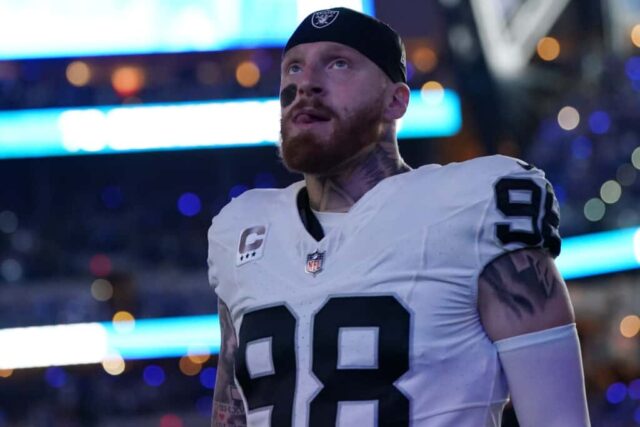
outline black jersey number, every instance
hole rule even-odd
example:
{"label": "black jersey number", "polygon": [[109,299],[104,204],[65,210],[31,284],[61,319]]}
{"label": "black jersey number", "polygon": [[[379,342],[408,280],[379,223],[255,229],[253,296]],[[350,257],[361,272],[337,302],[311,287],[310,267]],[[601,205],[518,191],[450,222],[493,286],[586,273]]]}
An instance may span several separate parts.
{"label": "black jersey number", "polygon": [[[495,190],[497,209],[508,218],[529,218],[531,222],[531,231],[519,230],[513,230],[511,223],[500,223],[496,225],[496,234],[502,245],[517,242],[530,246],[537,246],[541,245],[549,250],[556,257],[560,251],[560,238],[558,233],[559,215],[554,206],[554,195],[553,188],[547,182],[544,194],[544,211],[542,221],[542,230],[538,224],[543,193],[541,188],[533,180],[525,178],[502,178],[495,185]],[[526,200],[511,200],[511,192],[521,191],[529,196]]]}
{"label": "black jersey number", "polygon": [[[378,426],[403,426],[409,424],[409,400],[394,384],[409,368],[410,314],[394,296],[331,297],[313,318],[312,355],[312,371],[323,387],[310,403],[309,412],[309,427],[336,426],[339,402],[350,401],[376,401]],[[284,304],[258,310],[245,314],[239,334],[239,347],[236,356],[236,375],[247,401],[250,410],[271,406],[271,426],[291,426],[292,422],[296,377],[296,319]],[[340,336],[341,328],[371,328],[377,331],[377,350],[375,366],[354,368],[339,366]],[[247,364],[246,355],[247,345],[255,340],[271,339],[273,371],[268,375],[251,378]]]}

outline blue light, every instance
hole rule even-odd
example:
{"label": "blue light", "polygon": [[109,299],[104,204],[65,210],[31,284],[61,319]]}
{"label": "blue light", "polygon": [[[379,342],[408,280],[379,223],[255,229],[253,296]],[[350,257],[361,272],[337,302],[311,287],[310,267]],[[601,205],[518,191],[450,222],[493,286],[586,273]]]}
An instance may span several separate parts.
{"label": "blue light", "polygon": [[553,187],[554,192],[559,203],[561,206],[565,202],[567,197],[565,187],[559,184],[554,184]]}
{"label": "blue light", "polygon": [[128,332],[114,330],[112,322],[100,323],[107,331],[108,347],[112,353],[119,354],[125,359],[146,359],[176,357],[181,357],[187,354],[190,348],[204,348],[209,350],[211,354],[217,354],[220,346],[220,335],[218,315],[174,318],[137,319],[133,330]]}
{"label": "blue light", "polygon": [[144,368],[143,374],[143,378],[145,382],[149,385],[153,387],[157,387],[163,384],[165,380],[165,375],[164,371],[160,366],[154,365],[150,365]]}
{"label": "blue light", "polygon": [[640,268],[640,228],[628,228],[567,238],[562,240],[562,252],[556,260],[556,264],[565,280],[636,269]]}
{"label": "blue light", "polygon": [[272,174],[268,173],[259,173],[255,176],[254,183],[254,188],[272,188],[276,187],[277,183],[275,178]]}
{"label": "blue light", "polygon": [[237,197],[249,189],[248,188],[247,186],[242,184],[239,184],[234,186],[229,190],[229,198],[232,199],[236,197]]}
{"label": "blue light", "polygon": [[592,153],[592,143],[589,139],[584,136],[577,136],[572,142],[571,149],[572,147],[572,154],[574,158],[581,159],[586,159],[590,157]]}
{"label": "blue light", "polygon": [[[83,0],[57,0],[55,4],[45,0],[0,0],[0,41],[0,60],[39,58],[139,54],[196,51],[208,51],[263,47],[282,47],[301,19],[298,12],[314,6],[309,0],[279,0],[275,1],[251,0],[234,1],[224,0],[138,1],[103,0],[89,3]],[[349,6],[374,15],[373,1],[349,1]],[[55,34],[55,37],[45,37],[44,34]]]}
{"label": "blue light", "polygon": [[[0,158],[10,158],[122,153],[131,152],[259,146],[274,146],[279,139],[280,107],[278,98],[256,98],[250,99],[168,104],[155,104],[66,109],[60,108],[10,111],[0,111]],[[460,99],[453,90],[445,90],[441,102],[436,103],[423,101],[420,91],[412,91],[410,105],[399,125],[398,138],[450,137],[459,132],[462,122]],[[253,126],[245,126],[250,121]]]}
{"label": "blue light", "polygon": [[203,396],[198,398],[196,402],[196,408],[198,413],[207,418],[211,417],[212,409],[212,396]]}
{"label": "blue light", "polygon": [[198,214],[201,210],[201,203],[200,199],[196,194],[192,193],[186,193],[181,195],[178,201],[178,209],[183,215],[188,217],[192,217]]}
{"label": "blue light", "polygon": [[631,56],[627,61],[625,66],[625,70],[627,75],[631,80],[635,81],[640,80],[640,56]]}
{"label": "blue light", "polygon": [[622,402],[626,397],[627,393],[627,389],[624,383],[617,382],[619,383],[614,383],[609,386],[606,392],[606,397],[609,402],[613,404],[618,404]]}
{"label": "blue light", "polygon": [[210,367],[205,369],[201,372],[199,377],[201,383],[203,387],[213,390],[215,386],[216,372],[216,368]]}
{"label": "blue light", "polygon": [[594,134],[605,134],[609,129],[611,124],[611,120],[609,116],[606,112],[602,111],[595,111],[590,115],[589,120],[589,125],[591,129]]}
{"label": "blue light", "polygon": [[110,209],[118,209],[122,205],[123,201],[123,197],[122,190],[118,187],[114,186],[110,186],[105,188],[102,193],[102,200],[105,206]]}
{"label": "blue light", "polygon": [[640,378],[634,380],[630,382],[628,390],[629,390],[629,394],[630,398],[636,400],[640,400]]}
{"label": "blue light", "polygon": [[59,367],[48,367],[45,372],[45,380],[51,387],[56,388],[60,388],[64,387],[67,383],[67,374],[65,370]]}
{"label": "blue light", "polygon": [[640,425],[640,407],[636,408],[636,409],[634,413],[634,421],[638,424]]}

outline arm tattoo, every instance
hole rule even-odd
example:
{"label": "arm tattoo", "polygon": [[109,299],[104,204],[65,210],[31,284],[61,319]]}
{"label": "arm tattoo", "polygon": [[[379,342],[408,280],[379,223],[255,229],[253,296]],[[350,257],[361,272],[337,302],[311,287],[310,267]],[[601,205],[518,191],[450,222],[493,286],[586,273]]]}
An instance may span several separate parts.
{"label": "arm tattoo", "polygon": [[487,283],[496,295],[499,301],[505,305],[514,314],[520,319],[527,315],[533,315],[544,310],[547,301],[552,298],[562,284],[557,276],[547,255],[539,250],[519,250],[505,255],[497,259],[488,266],[482,274],[481,280]]}
{"label": "arm tattoo", "polygon": [[219,299],[219,315],[222,339],[222,345],[218,360],[216,384],[214,394],[212,427],[222,427],[243,426],[247,425],[245,412],[243,402],[234,380],[234,360],[238,345],[236,336],[229,309],[223,301]]}

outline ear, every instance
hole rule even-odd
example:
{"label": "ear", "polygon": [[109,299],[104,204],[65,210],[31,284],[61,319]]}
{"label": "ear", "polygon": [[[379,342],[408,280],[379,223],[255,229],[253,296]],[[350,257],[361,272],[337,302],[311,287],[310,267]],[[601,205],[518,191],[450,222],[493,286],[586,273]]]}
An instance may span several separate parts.
{"label": "ear", "polygon": [[404,116],[408,107],[410,95],[410,89],[405,83],[399,82],[391,84],[387,89],[388,91],[388,101],[385,109],[384,116],[385,120],[394,121]]}

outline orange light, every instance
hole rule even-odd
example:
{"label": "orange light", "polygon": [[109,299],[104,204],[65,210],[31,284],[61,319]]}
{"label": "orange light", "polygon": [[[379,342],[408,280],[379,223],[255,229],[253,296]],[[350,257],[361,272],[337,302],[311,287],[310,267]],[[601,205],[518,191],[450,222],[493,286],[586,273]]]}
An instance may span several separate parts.
{"label": "orange light", "polygon": [[537,45],[537,52],[541,59],[548,61],[552,61],[558,58],[560,54],[560,44],[556,38],[550,37],[545,37],[540,39]]}
{"label": "orange light", "polygon": [[9,378],[13,373],[14,372],[13,369],[0,369],[0,378]]}
{"label": "orange light", "polygon": [[413,53],[411,59],[416,69],[422,72],[426,73],[430,72],[435,69],[438,63],[438,59],[437,55],[435,51],[428,47],[423,47],[416,48]]}
{"label": "orange light", "polygon": [[66,76],[68,81],[74,86],[79,87],[86,86],[89,82],[92,75],[90,67],[85,62],[81,61],[73,61],[67,66],[66,71]]}
{"label": "orange light", "polygon": [[424,84],[421,88],[421,96],[423,101],[431,105],[437,105],[441,103],[444,98],[444,90],[443,85],[436,81],[429,81]]}
{"label": "orange light", "polygon": [[182,373],[187,376],[194,376],[199,374],[203,366],[199,363],[194,362],[191,358],[187,356],[183,356],[179,362],[179,367]]}
{"label": "orange light", "polygon": [[238,65],[236,72],[236,78],[239,84],[247,89],[256,85],[260,79],[260,71],[258,67],[254,62],[250,61],[245,61]]}
{"label": "orange light", "polygon": [[111,80],[113,88],[120,96],[125,97],[132,96],[139,92],[145,83],[146,77],[142,68],[135,66],[123,66],[116,69],[111,76]]}
{"label": "orange light", "polygon": [[640,331],[640,317],[633,315],[628,315],[621,320],[620,327],[620,331],[623,336],[627,338],[632,338],[636,336]]}
{"label": "orange light", "polygon": [[134,316],[130,313],[125,311],[119,311],[114,315],[112,320],[114,329],[120,333],[124,333],[131,332],[135,327],[135,320]]}
{"label": "orange light", "polygon": [[631,34],[631,40],[634,45],[639,48],[640,48],[640,24],[636,24],[632,29]]}

